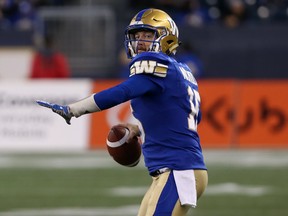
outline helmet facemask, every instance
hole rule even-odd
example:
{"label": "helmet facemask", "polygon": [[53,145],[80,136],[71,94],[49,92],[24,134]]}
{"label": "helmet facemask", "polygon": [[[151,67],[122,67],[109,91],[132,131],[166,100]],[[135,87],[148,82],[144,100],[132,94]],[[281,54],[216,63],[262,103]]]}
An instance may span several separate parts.
{"label": "helmet facemask", "polygon": [[[144,28],[142,24],[140,27],[135,26],[126,30],[125,39],[125,46],[127,53],[128,57],[130,58],[134,57],[139,54],[138,51],[138,44],[140,41],[143,42],[147,42],[151,43],[149,47],[146,51],[159,52],[161,51],[161,45],[160,43],[161,39],[167,35],[167,32],[165,28],[158,28],[150,27],[146,26]],[[147,32],[152,32],[154,35],[152,40],[137,39],[135,38],[135,34],[140,31]]]}

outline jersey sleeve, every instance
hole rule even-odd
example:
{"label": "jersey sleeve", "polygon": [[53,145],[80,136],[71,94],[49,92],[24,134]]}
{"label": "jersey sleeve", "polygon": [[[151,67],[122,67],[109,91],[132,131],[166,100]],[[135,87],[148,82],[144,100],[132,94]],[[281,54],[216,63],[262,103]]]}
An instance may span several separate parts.
{"label": "jersey sleeve", "polygon": [[162,87],[156,82],[148,76],[142,75],[138,76],[131,77],[125,81],[118,85],[108,89],[95,94],[94,97],[95,102],[100,109],[103,110],[107,109],[137,97],[156,91],[161,91]]}

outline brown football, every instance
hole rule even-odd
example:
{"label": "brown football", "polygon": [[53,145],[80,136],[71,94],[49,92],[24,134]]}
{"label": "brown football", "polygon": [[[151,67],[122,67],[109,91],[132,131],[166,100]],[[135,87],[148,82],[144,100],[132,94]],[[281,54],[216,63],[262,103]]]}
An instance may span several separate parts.
{"label": "brown football", "polygon": [[141,156],[141,145],[138,139],[138,137],[134,137],[131,142],[127,142],[127,139],[129,135],[129,129],[120,125],[114,125],[110,130],[108,134],[106,142],[108,151],[111,157],[118,163],[124,166],[130,167],[134,167],[135,166],[139,163]]}

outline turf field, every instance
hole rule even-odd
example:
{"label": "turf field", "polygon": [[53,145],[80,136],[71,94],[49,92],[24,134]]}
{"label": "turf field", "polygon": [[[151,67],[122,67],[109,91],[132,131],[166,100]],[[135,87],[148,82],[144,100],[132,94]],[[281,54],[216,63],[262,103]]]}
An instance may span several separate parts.
{"label": "turf field", "polygon": [[[96,151],[95,152],[60,154],[18,154],[0,153],[0,216],[129,216],[136,215],[142,196],[150,183],[150,179],[142,163],[135,168],[125,168],[115,164],[106,152]],[[206,150],[204,153],[209,171],[209,185],[203,197],[199,200],[197,208],[190,211],[190,215],[197,216],[279,216],[288,215],[288,151],[222,151]]]}

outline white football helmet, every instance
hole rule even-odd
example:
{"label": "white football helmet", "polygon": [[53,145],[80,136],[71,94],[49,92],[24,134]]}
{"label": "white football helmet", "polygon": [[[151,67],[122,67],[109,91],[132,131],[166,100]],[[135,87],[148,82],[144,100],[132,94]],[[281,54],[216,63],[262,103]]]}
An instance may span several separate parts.
{"label": "white football helmet", "polygon": [[148,51],[162,52],[168,55],[175,54],[176,50],[179,45],[179,39],[178,41],[179,34],[178,29],[175,23],[169,15],[162,10],[150,8],[151,9],[145,9],[136,14],[126,29],[125,34],[125,46],[128,58],[134,57],[138,54],[137,47],[137,41],[135,38],[135,32],[143,30],[149,31],[153,31],[155,35],[155,39],[152,42],[150,47]]}

